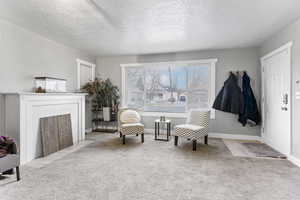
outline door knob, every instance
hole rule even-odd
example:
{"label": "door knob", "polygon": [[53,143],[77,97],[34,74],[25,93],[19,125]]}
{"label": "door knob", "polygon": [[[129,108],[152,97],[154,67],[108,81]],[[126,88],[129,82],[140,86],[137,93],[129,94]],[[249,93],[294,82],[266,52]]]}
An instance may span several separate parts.
{"label": "door knob", "polygon": [[288,103],[288,94],[284,94],[283,97],[283,104],[287,105]]}
{"label": "door knob", "polygon": [[286,107],[281,107],[281,110],[286,111],[289,109]]}

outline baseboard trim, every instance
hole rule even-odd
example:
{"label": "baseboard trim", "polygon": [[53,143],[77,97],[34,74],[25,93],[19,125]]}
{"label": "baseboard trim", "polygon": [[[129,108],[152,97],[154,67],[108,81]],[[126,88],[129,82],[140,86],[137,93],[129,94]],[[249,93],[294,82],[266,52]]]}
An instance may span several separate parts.
{"label": "baseboard trim", "polygon": [[209,133],[209,137],[217,138],[228,139],[245,140],[251,140],[262,141],[262,138],[260,136],[244,135],[231,134],[221,133]]}
{"label": "baseboard trim", "polygon": [[154,134],[154,129],[144,129],[144,133],[147,134]]}
{"label": "baseboard trim", "polygon": [[300,159],[299,159],[292,155],[289,155],[288,158],[288,160],[297,166],[300,167]]}
{"label": "baseboard trim", "polygon": [[[220,133],[209,133],[209,137],[214,138],[230,139],[243,140],[253,140],[263,142],[262,138],[259,136],[243,135],[232,134]],[[154,129],[145,129],[145,133],[148,134],[154,134]]]}

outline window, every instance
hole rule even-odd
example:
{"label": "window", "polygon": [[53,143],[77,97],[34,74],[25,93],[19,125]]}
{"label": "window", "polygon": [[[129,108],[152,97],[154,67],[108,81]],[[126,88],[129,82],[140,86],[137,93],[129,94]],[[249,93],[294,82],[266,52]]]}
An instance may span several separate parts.
{"label": "window", "polygon": [[122,69],[122,105],[126,107],[137,108],[147,112],[181,113],[185,113],[192,109],[210,109],[215,96],[215,67],[216,59],[212,59],[210,60],[187,61],[156,63],[130,64],[121,65]]}

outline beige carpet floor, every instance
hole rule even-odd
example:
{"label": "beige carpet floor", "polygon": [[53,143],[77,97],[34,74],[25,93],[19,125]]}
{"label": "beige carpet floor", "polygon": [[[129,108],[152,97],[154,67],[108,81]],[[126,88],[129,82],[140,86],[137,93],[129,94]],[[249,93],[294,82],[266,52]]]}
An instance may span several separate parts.
{"label": "beige carpet floor", "polygon": [[89,135],[89,141],[77,149],[47,158],[39,159],[22,167],[21,172],[22,180],[15,183],[15,177],[0,178],[0,200],[112,200],[157,200],[161,199],[172,200],[300,200],[300,169],[286,160],[277,160],[234,157],[221,139],[209,139],[209,146],[199,144],[197,152],[193,152],[191,142],[183,139],[179,140],[179,146],[175,148],[173,141],[167,142],[154,141],[152,135],[146,135],[144,144],[140,144],[140,137],[131,136],[127,138],[126,145],[122,145],[118,135],[109,134]]}

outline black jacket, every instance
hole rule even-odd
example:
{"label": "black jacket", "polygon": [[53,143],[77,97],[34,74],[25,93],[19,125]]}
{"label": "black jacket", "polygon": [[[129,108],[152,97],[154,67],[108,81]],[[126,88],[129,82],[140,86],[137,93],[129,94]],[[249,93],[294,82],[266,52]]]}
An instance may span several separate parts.
{"label": "black jacket", "polygon": [[244,127],[249,119],[250,120],[256,124],[256,125],[259,124],[261,119],[256,100],[251,87],[250,82],[250,78],[245,72],[242,79],[243,90],[242,95],[243,93],[244,104],[244,108],[243,112],[239,115],[239,122],[243,124]]}
{"label": "black jacket", "polygon": [[244,108],[243,96],[240,88],[238,85],[237,81],[237,77],[232,73],[231,73],[228,79],[224,82],[224,86],[223,87],[217,96],[213,105],[214,109],[230,113],[236,114],[240,114],[243,112]]}

